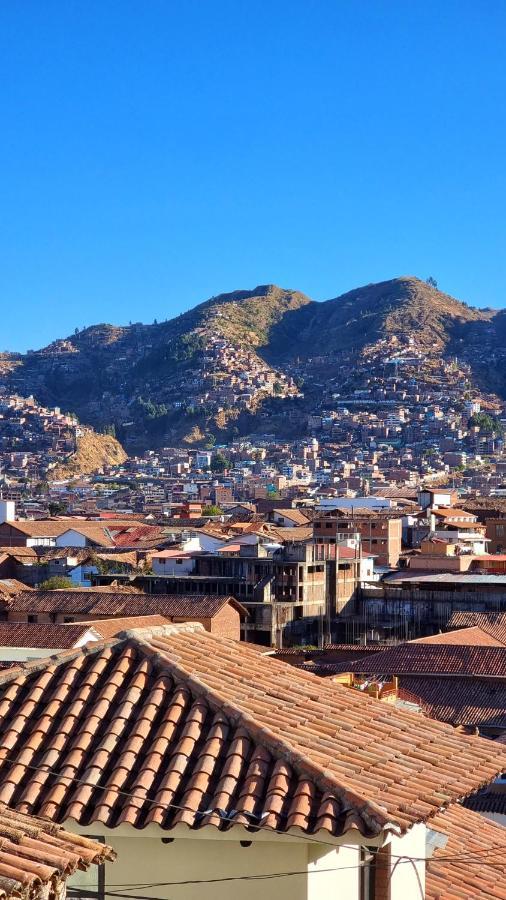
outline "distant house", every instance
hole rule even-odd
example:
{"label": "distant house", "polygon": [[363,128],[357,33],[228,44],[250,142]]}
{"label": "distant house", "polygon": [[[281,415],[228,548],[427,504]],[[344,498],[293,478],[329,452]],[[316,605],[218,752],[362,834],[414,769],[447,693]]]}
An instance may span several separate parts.
{"label": "distant house", "polygon": [[149,616],[162,616],[166,620],[177,623],[198,622],[209,632],[239,640],[241,625],[248,617],[246,608],[231,596],[181,595],[154,594],[150,595],[124,592],[105,592],[89,590],[70,590],[40,591],[34,590],[4,599],[0,598],[0,615],[9,622],[47,624],[58,624],[94,620]]}

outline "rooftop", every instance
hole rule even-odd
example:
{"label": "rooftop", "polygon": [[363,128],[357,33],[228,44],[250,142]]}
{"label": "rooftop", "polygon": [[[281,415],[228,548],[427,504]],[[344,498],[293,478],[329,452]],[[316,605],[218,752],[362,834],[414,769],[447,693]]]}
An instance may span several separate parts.
{"label": "rooftop", "polygon": [[[247,610],[232,596],[205,595],[190,595],[147,594],[116,591],[84,590],[56,590],[52,591],[26,591],[4,600],[7,609],[14,613],[41,614],[55,614],[62,613],[84,617],[97,617],[161,615],[166,617],[209,618],[214,616],[226,605],[230,603],[243,615],[247,617]],[[0,597],[0,609],[2,601]]]}
{"label": "rooftop", "polygon": [[431,644],[411,642],[399,645],[375,654],[341,664],[341,670],[366,674],[423,675],[458,675],[467,677],[484,676],[505,679],[506,675],[506,646],[474,646],[443,644]]}
{"label": "rooftop", "polygon": [[16,812],[0,803],[0,898],[7,900],[13,898],[28,897],[32,900],[44,900],[49,896],[58,896],[54,883],[63,881],[78,869],[86,869],[92,864],[99,864],[115,858],[114,851],[106,845],[85,837],[75,835],[52,823]]}
{"label": "rooftop", "polygon": [[233,824],[335,836],[354,828],[367,837],[388,830],[401,832],[436,815],[442,808],[486,785],[506,768],[506,749],[488,740],[458,734],[452,727],[392,708],[339,685],[324,682],[237,642],[208,634],[201,626],[190,624],[125,632],[116,638],[0,673],[0,724],[4,750],[0,763],[0,802],[7,802],[24,813],[35,813],[62,821],[71,818],[81,826],[99,822],[111,828],[124,823],[140,829],[153,822],[168,830],[181,823],[195,830],[208,825],[227,831]]}

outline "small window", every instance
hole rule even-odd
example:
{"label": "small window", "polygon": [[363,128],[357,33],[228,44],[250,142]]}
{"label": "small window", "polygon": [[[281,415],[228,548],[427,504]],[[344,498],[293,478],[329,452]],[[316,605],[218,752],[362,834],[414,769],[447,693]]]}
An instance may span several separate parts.
{"label": "small window", "polygon": [[30,623],[37,623],[37,615],[33,614],[28,614],[27,618],[27,622]]}

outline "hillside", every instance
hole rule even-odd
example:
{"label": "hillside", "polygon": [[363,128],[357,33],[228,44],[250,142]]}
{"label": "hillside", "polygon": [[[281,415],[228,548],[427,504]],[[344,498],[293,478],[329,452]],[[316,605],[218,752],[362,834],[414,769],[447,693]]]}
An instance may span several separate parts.
{"label": "hillside", "polygon": [[122,463],[127,459],[127,455],[117,440],[111,436],[96,433],[90,429],[83,429],[82,433],[77,439],[77,450],[62,463],[51,471],[51,480],[67,479],[96,472],[106,466],[114,466]]}
{"label": "hillside", "polygon": [[[322,303],[313,304],[298,317],[298,322],[294,316],[293,325],[298,334],[297,355],[313,355],[321,340],[321,335],[325,334],[325,345],[329,352],[359,351],[378,340],[395,335],[401,340],[411,337],[415,338],[418,345],[432,352],[442,352],[450,343],[457,332],[467,325],[489,321],[494,315],[493,311],[482,311],[475,309],[411,276],[406,276],[362,287]],[[274,330],[271,348],[273,353],[286,355],[291,349],[278,344],[277,334]]]}
{"label": "hillside", "polygon": [[96,325],[26,355],[4,353],[0,357],[0,383],[25,396],[32,394],[41,402],[77,412],[81,420],[98,427],[114,424],[121,441],[132,448],[185,441],[200,442],[263,430],[295,431],[329,379],[337,382],[360,359],[373,361],[381,344],[399,348],[413,347],[428,360],[452,353],[467,360],[481,384],[492,378],[495,391],[506,392],[504,367],[506,313],[474,309],[414,277],[408,276],[362,287],[325,302],[316,302],[299,292],[270,285],[215,296],[174,319],[149,325],[137,323],[128,326]]}

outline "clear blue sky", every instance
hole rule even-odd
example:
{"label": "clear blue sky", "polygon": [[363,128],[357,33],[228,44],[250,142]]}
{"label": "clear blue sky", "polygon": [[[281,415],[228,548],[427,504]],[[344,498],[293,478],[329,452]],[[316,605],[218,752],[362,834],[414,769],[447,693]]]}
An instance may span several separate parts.
{"label": "clear blue sky", "polygon": [[1,349],[35,348],[86,324],[167,318],[216,293],[271,281],[302,290],[316,299],[327,299],[361,284],[403,274],[434,275],[443,289],[478,305],[506,306],[506,64],[506,7],[503,0],[401,0],[285,0],[80,0],[27,0],[1,4],[0,17],[0,295],[2,303]]}

